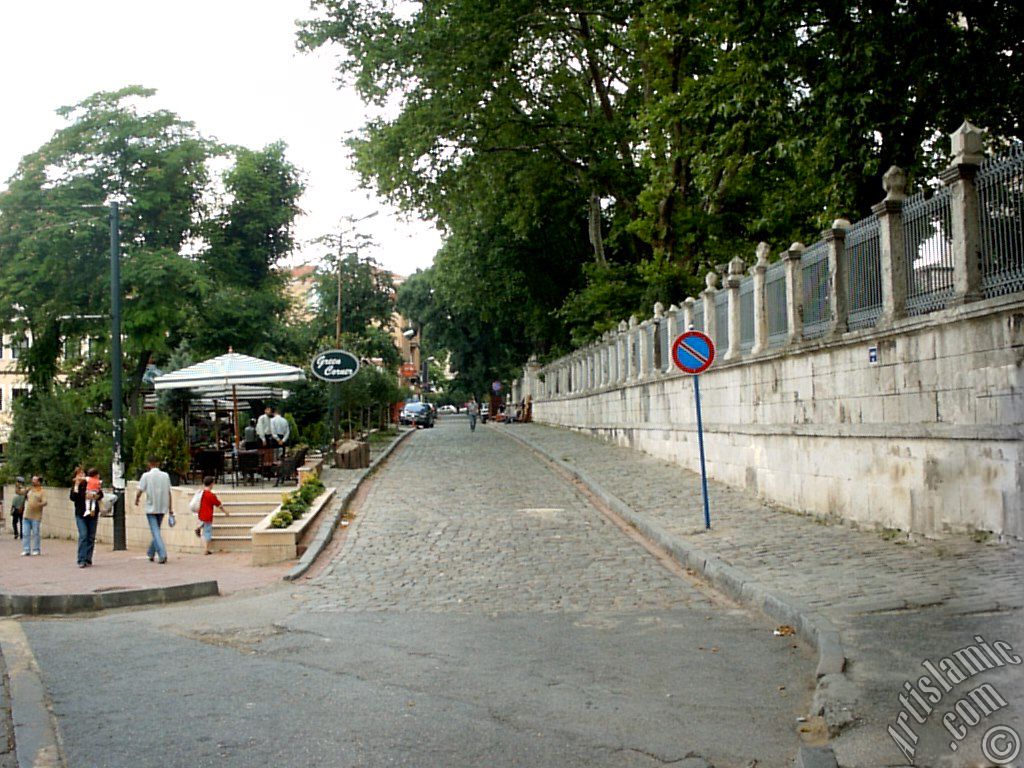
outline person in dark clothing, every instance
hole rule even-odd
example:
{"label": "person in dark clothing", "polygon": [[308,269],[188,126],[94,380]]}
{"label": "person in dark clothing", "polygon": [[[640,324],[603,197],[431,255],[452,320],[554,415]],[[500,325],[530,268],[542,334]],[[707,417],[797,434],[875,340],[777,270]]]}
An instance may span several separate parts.
{"label": "person in dark clothing", "polygon": [[103,494],[101,489],[95,505],[87,504],[87,482],[89,476],[98,476],[98,472],[94,468],[85,473],[81,467],[77,467],[72,482],[72,486],[69,497],[74,506],[75,518],[79,538],[78,542],[77,559],[79,568],[84,568],[92,565],[98,519],[99,501]]}
{"label": "person in dark clothing", "polygon": [[12,522],[12,526],[14,533],[14,538],[19,540],[22,536],[22,524],[25,502],[26,487],[24,478],[19,476],[16,480],[15,491],[10,507]]}

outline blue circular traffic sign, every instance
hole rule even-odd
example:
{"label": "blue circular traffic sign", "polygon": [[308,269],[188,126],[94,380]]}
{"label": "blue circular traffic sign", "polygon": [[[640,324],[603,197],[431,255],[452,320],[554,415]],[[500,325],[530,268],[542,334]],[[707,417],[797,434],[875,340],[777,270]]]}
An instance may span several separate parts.
{"label": "blue circular traffic sign", "polygon": [[671,357],[674,364],[685,373],[695,375],[702,373],[712,365],[715,357],[715,347],[712,339],[702,332],[692,330],[684,333],[675,339],[671,349]]}

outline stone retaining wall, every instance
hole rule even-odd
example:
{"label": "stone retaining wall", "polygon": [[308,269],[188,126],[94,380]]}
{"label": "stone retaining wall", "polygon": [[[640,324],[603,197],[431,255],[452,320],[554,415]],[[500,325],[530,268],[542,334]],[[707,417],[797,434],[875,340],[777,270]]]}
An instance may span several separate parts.
{"label": "stone retaining wall", "polygon": [[[735,360],[719,361],[700,378],[708,472],[712,478],[751,490],[768,499],[796,509],[838,516],[861,523],[933,534],[978,529],[1024,538],[1024,299],[1020,294],[967,304],[818,342]],[[534,398],[534,420],[585,431],[699,471],[692,379],[676,372],[659,370],[640,353],[639,364],[627,380],[603,384],[601,375],[580,378],[582,391],[554,392],[535,365],[518,387]],[[557,376],[558,362],[543,371]]]}

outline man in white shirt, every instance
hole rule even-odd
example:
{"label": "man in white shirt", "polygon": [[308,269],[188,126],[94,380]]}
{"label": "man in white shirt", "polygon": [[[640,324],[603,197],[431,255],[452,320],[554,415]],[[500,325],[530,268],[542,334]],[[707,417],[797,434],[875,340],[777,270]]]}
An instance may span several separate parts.
{"label": "man in white shirt", "polygon": [[290,435],[290,427],[288,421],[281,414],[277,413],[271,418],[271,432],[273,439],[272,445],[281,450],[281,455],[284,455],[285,446]]}
{"label": "man in white shirt", "polygon": [[275,447],[272,436],[272,418],[274,411],[270,406],[266,406],[264,413],[259,418],[256,425],[256,433],[262,448],[268,448]]}
{"label": "man in white shirt", "polygon": [[147,458],[149,469],[140,479],[135,499],[135,506],[137,507],[142,494],[146,493],[145,511],[152,537],[152,541],[146,554],[151,562],[157,557],[160,564],[167,563],[167,552],[162,539],[160,528],[165,514],[173,516],[170,487],[170,476],[159,468],[159,459],[152,455]]}

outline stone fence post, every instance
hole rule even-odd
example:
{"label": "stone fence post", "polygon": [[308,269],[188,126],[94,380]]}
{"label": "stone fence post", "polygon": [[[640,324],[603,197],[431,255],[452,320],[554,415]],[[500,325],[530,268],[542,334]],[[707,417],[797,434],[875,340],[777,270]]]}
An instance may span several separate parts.
{"label": "stone fence post", "polygon": [[823,233],[828,251],[828,292],[831,318],[827,335],[836,336],[846,333],[848,326],[848,265],[845,253],[845,241],[846,231],[851,225],[847,219],[835,219],[831,228]]}
{"label": "stone fence post", "polygon": [[951,135],[952,163],[939,177],[950,189],[952,250],[954,263],[953,282],[955,296],[954,303],[960,304],[981,299],[981,239],[978,196],[974,178],[983,159],[983,131],[966,121]]}
{"label": "stone fence post", "polygon": [[678,330],[677,337],[680,333],[692,329],[694,322],[694,306],[697,300],[693,297],[687,297],[683,303],[683,327]]}
{"label": "stone fence post", "polygon": [[802,257],[806,248],[801,242],[794,242],[782,255],[785,265],[786,275],[787,327],[787,341],[789,345],[799,344],[803,338],[803,284]]}
{"label": "stone fence post", "polygon": [[618,321],[618,333],[615,337],[615,354],[618,361],[616,366],[617,372],[615,379],[615,384],[622,384],[629,376],[629,326],[626,325],[626,321]]}
{"label": "stone fence post", "polygon": [[653,341],[652,354],[652,370],[659,373],[663,371],[665,361],[662,358],[661,344],[660,342],[661,334],[666,326],[664,312],[664,308],[662,302],[656,302],[653,308],[654,312],[652,320],[652,337]]}
{"label": "stone fence post", "polygon": [[704,333],[714,342],[716,338],[716,325],[715,296],[717,292],[717,287],[718,275],[713,271],[709,271],[705,277],[706,289],[700,294],[703,301],[704,323]]}
{"label": "stone fence post", "polygon": [[751,351],[752,355],[760,354],[768,348],[768,320],[766,302],[766,274],[768,266],[769,245],[764,242],[760,242],[755,251],[757,260],[755,265],[750,268],[749,272],[753,280],[754,343]]}
{"label": "stone fence post", "polygon": [[728,326],[727,330],[728,346],[724,356],[726,360],[735,359],[741,355],[741,312],[740,287],[746,264],[740,257],[736,257],[730,261],[724,287],[728,290]]}
{"label": "stone fence post", "polygon": [[637,378],[639,374],[637,363],[637,349],[638,321],[635,315],[631,315],[628,322],[626,340],[626,380],[631,381]]}
{"label": "stone fence post", "polygon": [[903,170],[894,165],[883,175],[883,188],[886,192],[885,200],[871,207],[879,222],[879,238],[882,311],[877,325],[888,325],[906,315],[908,270],[902,222],[902,205],[906,197],[907,177]]}

